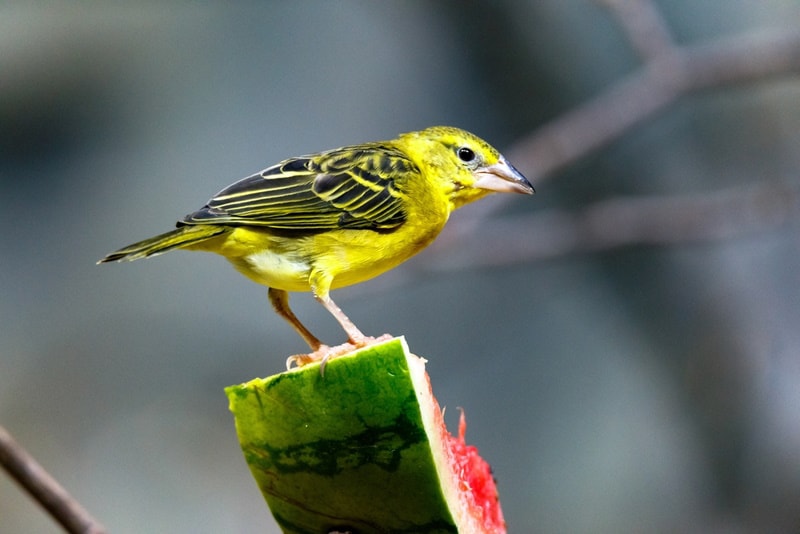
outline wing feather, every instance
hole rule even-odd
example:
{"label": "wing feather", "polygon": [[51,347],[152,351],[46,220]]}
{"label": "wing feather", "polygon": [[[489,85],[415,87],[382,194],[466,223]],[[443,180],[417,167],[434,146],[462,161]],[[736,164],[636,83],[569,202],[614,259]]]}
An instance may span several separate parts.
{"label": "wing feather", "polygon": [[340,228],[388,230],[396,228],[405,221],[404,199],[405,195],[398,183],[402,184],[410,173],[419,173],[418,168],[400,151],[388,145],[376,144],[343,148],[314,155],[288,159],[257,174],[238,181],[217,194],[201,209],[185,217],[178,225],[214,224],[258,226],[284,230],[321,231]]}

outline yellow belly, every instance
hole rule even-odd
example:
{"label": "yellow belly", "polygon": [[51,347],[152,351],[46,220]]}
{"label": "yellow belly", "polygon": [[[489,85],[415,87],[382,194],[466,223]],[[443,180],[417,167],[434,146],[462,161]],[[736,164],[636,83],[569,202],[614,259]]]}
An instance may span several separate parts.
{"label": "yellow belly", "polygon": [[333,277],[330,289],[347,286],[370,279],[396,266],[420,251],[434,239],[443,225],[418,231],[405,226],[391,233],[380,233],[367,230],[336,230],[303,237],[288,237],[277,235],[269,230],[247,227],[237,227],[210,246],[196,247],[222,254],[244,275],[260,284],[288,291],[311,291],[309,280],[313,272],[324,272]]}

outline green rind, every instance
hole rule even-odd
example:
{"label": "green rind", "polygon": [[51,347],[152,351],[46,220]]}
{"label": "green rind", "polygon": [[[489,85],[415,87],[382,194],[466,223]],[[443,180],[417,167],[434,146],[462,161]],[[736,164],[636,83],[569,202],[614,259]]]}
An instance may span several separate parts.
{"label": "green rind", "polygon": [[286,533],[326,533],[331,531],[418,533],[458,532],[446,502],[424,426],[407,358],[413,358],[401,337],[372,346],[328,362],[323,376],[315,364],[226,389],[241,445],[247,462],[277,522]]}

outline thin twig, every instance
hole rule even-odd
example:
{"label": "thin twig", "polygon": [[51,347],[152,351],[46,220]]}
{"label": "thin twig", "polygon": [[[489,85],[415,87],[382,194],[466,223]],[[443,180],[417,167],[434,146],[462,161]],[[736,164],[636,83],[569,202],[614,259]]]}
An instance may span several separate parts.
{"label": "thin twig", "polygon": [[59,523],[70,533],[97,534],[104,534],[107,530],[94,518],[20,445],[13,438],[4,428],[0,425],[0,465]]}

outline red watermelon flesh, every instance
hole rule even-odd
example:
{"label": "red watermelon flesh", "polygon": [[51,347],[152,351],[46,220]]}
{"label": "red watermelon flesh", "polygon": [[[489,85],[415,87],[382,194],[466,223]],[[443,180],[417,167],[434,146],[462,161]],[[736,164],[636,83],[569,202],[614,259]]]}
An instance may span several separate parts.
{"label": "red watermelon flesh", "polygon": [[461,490],[469,508],[469,513],[480,521],[486,533],[506,533],[505,522],[500,504],[495,480],[492,473],[490,465],[480,456],[476,447],[465,443],[466,420],[462,409],[460,417],[458,438],[448,434],[447,438],[451,456],[451,469],[458,480],[459,490]]}

